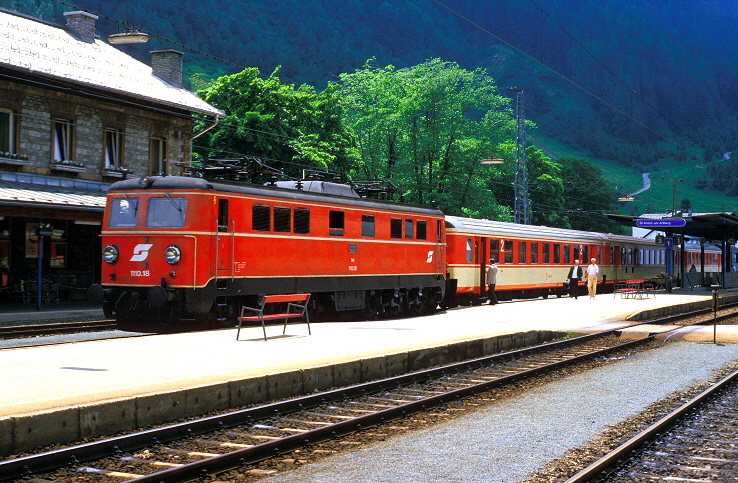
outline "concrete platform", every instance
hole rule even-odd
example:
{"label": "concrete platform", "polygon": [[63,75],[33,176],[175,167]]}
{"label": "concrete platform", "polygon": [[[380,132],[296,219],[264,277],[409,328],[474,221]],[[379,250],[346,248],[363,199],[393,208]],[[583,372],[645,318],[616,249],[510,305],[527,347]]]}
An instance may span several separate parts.
{"label": "concrete platform", "polygon": [[[476,357],[545,341],[568,333],[577,334],[624,326],[627,320],[651,318],[659,314],[711,306],[710,293],[662,294],[646,299],[622,299],[611,294],[599,295],[593,300],[585,297],[510,302],[492,306],[457,308],[431,316],[366,322],[313,323],[310,337],[304,324],[290,325],[284,337],[281,326],[267,327],[268,340],[264,342],[260,326],[241,330],[241,341],[235,341],[236,329],[205,332],[149,336],[1,350],[0,411],[0,456],[45,445],[97,436],[204,414],[210,411],[236,407],[384,377],[462,359]],[[738,343],[738,330],[720,325],[717,338],[722,342]],[[690,340],[713,341],[711,327],[689,333]],[[738,299],[738,294],[724,294],[724,299]],[[0,322],[13,314],[2,313]]]}

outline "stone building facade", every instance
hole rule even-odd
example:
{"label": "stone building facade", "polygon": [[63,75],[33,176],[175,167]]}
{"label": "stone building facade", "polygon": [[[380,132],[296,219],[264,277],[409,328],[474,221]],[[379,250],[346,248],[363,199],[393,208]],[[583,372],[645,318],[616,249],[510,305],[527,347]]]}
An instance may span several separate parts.
{"label": "stone building facade", "polygon": [[[98,279],[100,260],[99,236],[107,188],[111,183],[126,177],[182,174],[182,165],[190,162],[192,129],[195,117],[215,122],[224,114],[182,88],[182,53],[173,50],[153,51],[151,68],[95,37],[95,16],[85,12],[66,12],[67,26],[61,26],[0,9],[0,116],[0,268],[12,291],[7,290],[14,302],[29,302],[35,295],[39,272],[44,293],[54,292],[50,298],[79,298],[85,287]],[[44,246],[40,258],[38,246]]]}

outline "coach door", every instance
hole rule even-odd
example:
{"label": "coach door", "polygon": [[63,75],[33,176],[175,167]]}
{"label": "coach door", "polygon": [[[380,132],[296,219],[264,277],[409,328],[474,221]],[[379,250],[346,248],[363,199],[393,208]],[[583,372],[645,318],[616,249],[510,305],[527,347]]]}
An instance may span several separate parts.
{"label": "coach door", "polygon": [[484,295],[486,292],[486,270],[488,262],[488,258],[490,242],[490,238],[480,237],[480,242],[478,259],[480,270],[480,279],[479,283],[480,291],[480,295]]}
{"label": "coach door", "polygon": [[234,224],[229,215],[228,199],[222,198],[218,200],[218,217],[216,221],[217,227],[216,256],[216,279],[223,277],[233,277],[232,266],[234,246]]}

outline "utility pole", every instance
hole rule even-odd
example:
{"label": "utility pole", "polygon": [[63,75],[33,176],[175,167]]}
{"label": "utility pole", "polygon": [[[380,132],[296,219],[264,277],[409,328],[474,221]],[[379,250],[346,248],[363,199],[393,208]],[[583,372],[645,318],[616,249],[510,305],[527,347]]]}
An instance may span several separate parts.
{"label": "utility pole", "polygon": [[524,109],[524,93],[522,89],[516,88],[510,88],[510,91],[516,93],[516,159],[514,185],[514,223],[529,225],[531,223],[530,216],[530,210],[528,198],[528,185],[527,164],[525,148],[526,143]]}

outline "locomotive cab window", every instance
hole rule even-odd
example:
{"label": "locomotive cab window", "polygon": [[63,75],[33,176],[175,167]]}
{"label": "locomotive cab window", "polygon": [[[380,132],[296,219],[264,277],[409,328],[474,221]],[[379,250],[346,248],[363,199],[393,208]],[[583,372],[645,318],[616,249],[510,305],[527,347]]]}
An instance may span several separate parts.
{"label": "locomotive cab window", "polygon": [[416,239],[421,240],[426,240],[427,236],[426,221],[422,220],[418,220],[416,223]]}
{"label": "locomotive cab window", "polygon": [[217,224],[218,232],[228,232],[228,199],[218,199],[218,217]]}
{"label": "locomotive cab window", "polygon": [[413,220],[409,219],[405,220],[405,238],[412,239],[413,237]]}
{"label": "locomotive cab window", "polygon": [[128,228],[135,227],[137,223],[137,218],[139,203],[139,198],[113,198],[111,202],[108,225],[112,228]]}
{"label": "locomotive cab window", "polygon": [[168,196],[164,198],[149,198],[146,225],[149,228],[181,228],[184,224],[187,200],[184,198],[173,198]]}
{"label": "locomotive cab window", "polygon": [[310,210],[305,208],[295,208],[294,212],[293,225],[293,233],[298,234],[309,234],[310,230]]}
{"label": "locomotive cab window", "polygon": [[329,234],[336,236],[343,236],[344,230],[344,212],[331,210],[329,213]]}
{"label": "locomotive cab window", "polygon": [[362,236],[367,237],[375,237],[375,217],[371,215],[362,215]]}
{"label": "locomotive cab window", "polygon": [[252,205],[252,231],[258,231],[267,232],[271,230],[271,211],[270,206],[266,205]]}
{"label": "locomotive cab window", "polygon": [[283,232],[290,233],[291,217],[291,209],[288,207],[274,207],[274,232]]}
{"label": "locomotive cab window", "polygon": [[390,221],[390,238],[398,239],[402,238],[402,220],[400,219],[392,218]]}

